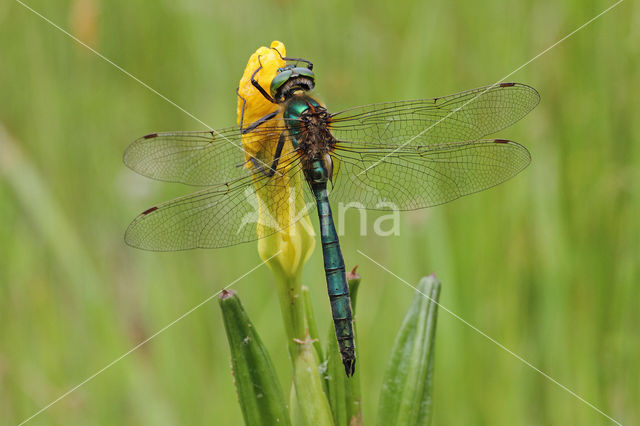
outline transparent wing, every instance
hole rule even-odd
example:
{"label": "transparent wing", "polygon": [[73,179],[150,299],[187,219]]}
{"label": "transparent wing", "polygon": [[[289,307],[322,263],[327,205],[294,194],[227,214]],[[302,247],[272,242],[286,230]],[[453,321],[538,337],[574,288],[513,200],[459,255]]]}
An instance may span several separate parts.
{"label": "transparent wing", "polygon": [[329,195],[331,202],[354,203],[368,209],[385,210],[412,210],[443,204],[463,196],[489,188],[509,179],[525,168],[530,163],[530,155],[526,148],[513,141],[497,139],[446,143],[418,146],[409,146],[399,149],[395,146],[380,146],[374,147],[357,143],[339,143],[333,154],[336,160],[337,174],[336,183]]}
{"label": "transparent wing", "polygon": [[[251,174],[253,168],[261,165],[266,169],[272,164],[258,160],[253,163],[247,163],[242,142],[242,133],[238,126],[217,131],[175,132],[153,133],[135,140],[125,151],[124,162],[128,167],[140,174],[155,179],[198,186],[207,186],[224,183]],[[285,127],[281,120],[275,119],[249,132],[252,139],[264,144],[271,144],[275,145]]]}
{"label": "transparent wing", "polygon": [[376,104],[354,108],[337,113],[332,116],[331,131],[338,140],[359,141],[365,146],[376,146],[403,145],[414,146],[447,143],[454,141],[472,141],[497,132],[511,125],[523,117],[537,105],[540,99],[537,91],[529,86],[517,83],[503,83],[498,85],[488,86],[438,98],[399,102]]}
{"label": "transparent wing", "polygon": [[299,185],[304,184],[298,156],[292,153],[284,156],[279,172],[270,178],[264,174],[245,177],[182,197],[151,208],[139,215],[130,225],[125,234],[125,240],[129,245],[143,249],[159,251],[171,251],[198,248],[218,248],[251,241],[268,236],[280,229],[285,229],[301,219],[307,211],[315,207],[315,203],[309,197],[309,190],[300,190]]}

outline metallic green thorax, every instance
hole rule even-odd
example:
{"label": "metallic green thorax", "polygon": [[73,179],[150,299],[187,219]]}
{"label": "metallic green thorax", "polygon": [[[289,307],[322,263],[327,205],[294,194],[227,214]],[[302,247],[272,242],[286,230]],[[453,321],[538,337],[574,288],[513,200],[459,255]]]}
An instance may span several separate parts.
{"label": "metallic green thorax", "polygon": [[313,98],[306,96],[296,96],[289,100],[283,113],[283,117],[287,124],[291,138],[291,141],[294,148],[298,148],[300,143],[299,137],[302,129],[301,128],[300,118],[306,110],[307,111],[310,107],[317,108],[321,108],[320,104]]}
{"label": "metallic green thorax", "polygon": [[[314,157],[313,151],[322,154],[323,149],[315,150],[310,148],[303,156],[307,155],[302,162],[306,179],[311,188],[316,200],[319,217],[325,274],[337,341],[347,376],[353,375],[355,368],[355,353],[351,306],[348,286],[346,278],[345,266],[327,195],[327,182],[329,181],[332,169],[330,155],[324,155],[320,158]],[[312,110],[316,108],[324,110],[316,101],[308,97],[293,97],[285,107],[284,118],[288,120],[289,133],[294,147],[306,147],[309,143],[308,139],[317,139],[317,135],[307,135],[307,129],[302,129],[298,118],[308,110]]]}

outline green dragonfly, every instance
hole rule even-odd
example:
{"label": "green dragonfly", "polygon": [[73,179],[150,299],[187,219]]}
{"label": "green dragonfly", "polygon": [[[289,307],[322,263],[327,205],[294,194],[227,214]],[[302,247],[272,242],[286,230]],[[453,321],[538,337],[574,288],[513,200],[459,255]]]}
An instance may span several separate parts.
{"label": "green dragonfly", "polygon": [[[292,204],[318,210],[326,280],[340,353],[348,376],[355,372],[355,354],[351,308],[343,258],[329,203],[357,203],[366,209],[383,210],[412,210],[435,206],[494,186],[514,176],[530,163],[530,154],[524,146],[509,140],[484,138],[513,124],[533,109],[539,102],[539,94],[532,87],[517,83],[502,83],[437,98],[373,104],[330,113],[312,93],[315,83],[312,63],[306,60],[284,57],[287,66],[280,68],[267,91],[252,75],[251,84],[278,109],[254,122],[215,131],[152,133],[134,141],[125,152],[124,163],[138,173],[155,179],[205,187],[198,192],[160,204],[141,213],[127,229],[125,239],[128,244],[142,249],[163,251],[226,247],[259,239],[256,229],[262,202],[272,212],[285,211]],[[292,225],[303,216],[289,214],[262,221],[259,236],[264,237]],[[271,147],[260,155],[248,155],[239,148],[248,135]],[[297,185],[297,191],[281,191],[283,186]]]}

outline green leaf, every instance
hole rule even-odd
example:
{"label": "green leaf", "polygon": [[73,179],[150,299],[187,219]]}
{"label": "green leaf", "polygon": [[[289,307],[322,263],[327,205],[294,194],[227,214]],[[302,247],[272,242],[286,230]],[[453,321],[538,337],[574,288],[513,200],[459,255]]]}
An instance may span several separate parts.
{"label": "green leaf", "polygon": [[240,404],[246,425],[291,425],[284,396],[268,353],[242,306],[238,297],[233,291],[223,291],[219,297],[225,328],[231,351],[232,370]]}
{"label": "green leaf", "polygon": [[440,291],[440,282],[432,275],[422,279],[418,285],[416,294],[399,332],[393,347],[392,354],[385,376],[379,403],[378,420],[378,425],[391,425],[406,426],[429,425],[431,421],[432,411],[432,379],[434,359],[434,348],[437,313],[437,303]]}
{"label": "green leaf", "polygon": [[[334,330],[331,326],[329,330],[325,379],[328,398],[332,409],[335,425],[340,426],[344,425],[354,426],[362,424],[361,397],[359,374],[360,369],[356,366],[355,373],[351,378],[346,376],[339,351]],[[354,332],[356,356],[358,360],[358,350],[356,324],[356,304],[358,291],[361,279],[356,272],[357,265],[347,276],[349,286],[352,309],[354,317]]]}

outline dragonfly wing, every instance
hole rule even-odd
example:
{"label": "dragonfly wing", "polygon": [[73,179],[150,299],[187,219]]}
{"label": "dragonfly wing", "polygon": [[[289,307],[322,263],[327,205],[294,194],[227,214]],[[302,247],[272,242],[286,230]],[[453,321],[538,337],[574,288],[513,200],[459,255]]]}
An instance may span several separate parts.
{"label": "dragonfly wing", "polygon": [[347,110],[332,115],[331,131],[338,140],[355,141],[365,141],[367,146],[407,145],[412,146],[447,143],[453,141],[472,141],[497,132],[515,123],[533,109],[538,103],[540,98],[538,92],[530,86],[517,83],[504,83],[496,85],[483,87],[438,98],[368,105]]}
{"label": "dragonfly wing", "polygon": [[[155,179],[198,186],[210,186],[234,180],[252,173],[252,169],[262,161],[246,163],[241,129],[234,127],[217,131],[176,132],[152,133],[136,140],[125,151],[124,162],[128,167],[140,174]],[[259,140],[264,144],[276,144],[284,126],[276,123],[253,130],[250,134],[255,140]],[[264,168],[268,168],[270,164],[265,160]]]}
{"label": "dragonfly wing", "polygon": [[271,176],[264,175],[243,177],[232,182],[206,189],[187,196],[181,197],[149,209],[138,216],[130,225],[125,234],[125,241],[131,246],[143,249],[158,251],[172,251],[199,248],[219,248],[251,241],[268,236],[281,229],[287,228],[303,217],[301,206],[313,208],[314,204],[304,200],[305,192],[292,189],[300,182],[301,168],[291,160],[287,174]]}
{"label": "dragonfly wing", "polygon": [[447,143],[399,148],[394,146],[374,147],[356,143],[339,143],[334,152],[338,169],[337,182],[329,197],[333,202],[354,203],[368,209],[385,210],[413,210],[443,204],[463,196],[489,188],[509,179],[525,168],[530,163],[530,154],[526,148],[513,141],[497,139]]}

